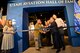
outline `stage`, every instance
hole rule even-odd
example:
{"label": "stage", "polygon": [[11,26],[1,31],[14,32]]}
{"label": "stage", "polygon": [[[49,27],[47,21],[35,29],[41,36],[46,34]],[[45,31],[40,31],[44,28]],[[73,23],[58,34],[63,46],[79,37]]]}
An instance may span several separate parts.
{"label": "stage", "polygon": [[[31,47],[29,48],[22,53],[55,53],[56,51],[56,49],[51,49],[51,47],[44,47],[39,50],[41,51],[38,51],[34,48],[36,47]],[[66,50],[64,51],[60,50],[62,51],[59,53],[80,53],[80,47],[73,47],[69,45],[67,47],[66,45]]]}

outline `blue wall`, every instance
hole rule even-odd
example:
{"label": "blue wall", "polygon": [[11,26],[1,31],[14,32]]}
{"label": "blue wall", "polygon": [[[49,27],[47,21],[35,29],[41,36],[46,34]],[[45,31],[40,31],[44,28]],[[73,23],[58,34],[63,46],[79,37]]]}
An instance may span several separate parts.
{"label": "blue wall", "polygon": [[[23,20],[22,24],[23,22],[22,26],[22,30],[28,30],[28,24],[29,26],[28,21],[28,14],[24,8],[23,13]],[[21,43],[23,43],[22,47],[23,45],[23,51],[27,49],[29,46],[29,39],[28,32],[23,32],[22,36],[23,34],[23,36],[22,40],[23,38],[23,42]]]}
{"label": "blue wall", "polygon": [[[10,4],[12,4],[12,3],[10,3],[8,4],[8,9],[7,9],[7,19],[15,19],[16,20],[16,28],[17,28],[17,30],[25,30],[28,29],[28,13],[24,11],[26,11],[25,8],[30,8],[30,7],[49,7],[49,6],[65,6],[66,8],[65,9],[66,11],[65,11],[65,17],[66,17],[67,22],[68,26],[74,26],[74,19],[73,18],[74,18],[74,6],[73,3],[70,3],[70,4],[69,3],[66,3],[66,4],[37,4],[37,5],[23,5],[23,6],[13,6],[11,7]],[[29,41],[28,41],[28,32],[26,33],[25,32],[18,32],[14,35],[15,38],[14,38],[15,39],[15,46],[14,49],[13,49],[14,53],[20,53],[25,50],[29,47]],[[79,43],[80,37],[74,32],[74,28],[68,28],[68,34],[69,34],[69,38],[70,40],[69,40],[72,45],[72,46],[80,46],[80,43]],[[25,0],[21,0],[21,1],[16,0],[15,3],[18,3],[18,2],[25,2]],[[35,0],[30,0],[30,1],[35,1]],[[41,0],[41,1],[45,1],[45,0]],[[24,14],[26,14],[25,16]],[[26,1],[29,1],[29,0]],[[40,0],[39,0],[40,1]],[[49,1],[50,1],[50,0]],[[26,24],[26,25],[25,25]]]}

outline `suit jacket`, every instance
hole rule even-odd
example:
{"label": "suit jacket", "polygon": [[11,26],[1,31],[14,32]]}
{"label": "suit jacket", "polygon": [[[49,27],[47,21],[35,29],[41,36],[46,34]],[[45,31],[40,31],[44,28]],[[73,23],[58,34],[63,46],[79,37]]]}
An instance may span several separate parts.
{"label": "suit jacket", "polygon": [[56,21],[52,22],[50,26],[48,27],[51,28],[50,30],[52,34],[54,46],[54,48],[58,49],[62,47],[61,38],[61,36],[60,36],[58,28],[56,22],[54,22]]}
{"label": "suit jacket", "polygon": [[54,22],[56,21],[52,22],[50,26],[47,28],[50,28],[51,33],[57,33],[58,32],[58,28],[56,22]]}

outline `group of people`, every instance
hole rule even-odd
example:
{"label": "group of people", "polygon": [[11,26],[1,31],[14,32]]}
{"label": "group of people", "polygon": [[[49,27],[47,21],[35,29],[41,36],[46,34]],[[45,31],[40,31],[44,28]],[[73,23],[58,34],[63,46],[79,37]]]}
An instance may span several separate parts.
{"label": "group of people", "polygon": [[[41,42],[41,38],[40,40],[41,33],[45,34],[49,31],[52,33],[48,35],[51,35],[52,34],[53,41],[53,45],[51,46],[55,46],[53,48],[57,49],[56,53],[59,53],[62,47],[63,50],[65,50],[64,37],[64,32],[63,27],[65,27],[64,21],[60,18],[57,18],[57,15],[53,14],[51,18],[50,16],[50,18],[46,23],[45,21],[45,26],[43,26],[41,20],[39,19],[37,19],[37,23],[36,23],[34,28],[36,29],[34,32],[34,36],[35,46],[37,50],[40,50],[41,46],[42,48]],[[37,31],[37,29],[38,29],[38,30]]]}
{"label": "group of people", "polygon": [[[34,29],[35,28],[34,32],[34,36],[35,46],[37,50],[41,49],[39,48],[42,47],[40,36],[41,36],[41,33],[46,34],[49,30],[51,32],[50,36],[52,34],[53,41],[53,45],[51,46],[55,46],[53,48],[57,49],[56,53],[59,53],[61,48],[64,50],[65,50],[64,38],[64,34],[63,27],[65,27],[65,25],[62,19],[60,18],[56,18],[58,17],[54,14],[53,13],[52,18],[51,16],[49,20],[45,22],[45,26],[43,26],[42,21],[39,19],[37,19],[37,23],[35,24],[34,28],[31,29]],[[0,46],[1,50],[2,50],[6,52],[6,51],[9,52],[10,52],[10,50],[14,48],[14,32],[15,34],[14,27],[12,25],[12,21],[10,20],[6,20],[5,25],[4,23],[4,27],[1,23],[0,21],[0,38],[2,34],[3,38],[2,36],[2,41],[0,42],[1,46],[0,44],[1,48]],[[1,11],[2,13],[2,10]],[[2,26],[2,27],[1,28],[1,26]],[[49,34],[48,33],[48,35],[49,35]],[[1,44],[1,42],[2,42],[2,43]]]}
{"label": "group of people", "polygon": [[[14,35],[15,31],[14,33],[14,27],[12,25],[12,21],[10,20],[3,21],[6,23],[2,24],[2,19],[1,21],[2,17],[1,15],[2,15],[3,8],[1,8],[0,15],[0,52],[2,53],[10,53],[11,49],[15,48],[14,47]],[[1,51],[2,51],[3,52],[1,52]]]}

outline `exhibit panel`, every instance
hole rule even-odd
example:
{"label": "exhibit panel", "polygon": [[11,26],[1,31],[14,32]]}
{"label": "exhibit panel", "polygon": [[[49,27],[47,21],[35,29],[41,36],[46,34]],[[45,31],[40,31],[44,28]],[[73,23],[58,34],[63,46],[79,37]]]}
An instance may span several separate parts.
{"label": "exhibit panel", "polygon": [[80,46],[80,43],[78,43],[80,39],[80,36],[79,38],[78,34],[75,33],[74,28],[74,27],[69,28],[71,27],[68,26],[74,26],[74,4],[73,0],[69,1],[70,0],[66,1],[68,0],[59,0],[61,1],[57,0],[56,1],[54,0],[46,0],[48,1],[44,0],[35,1],[37,0],[35,0],[31,1],[33,0],[27,1],[29,0],[25,1],[26,0],[21,1],[23,0],[19,1],[18,0],[13,3],[8,3],[7,12],[7,19],[9,19],[14,20],[12,21],[16,24],[13,24],[16,29],[16,34],[15,32],[14,39],[15,45],[13,51],[16,53],[20,52],[18,53],[20,53],[24,51],[28,48],[29,48],[29,37],[28,32],[22,32],[22,30],[28,30],[29,19],[28,18],[28,13],[31,12],[39,11],[40,12],[41,11],[40,7],[44,10],[42,11],[46,10],[50,10],[51,9],[47,7],[53,7],[54,10],[54,7],[57,7],[55,6],[59,7],[64,6],[65,8],[64,7],[65,18],[67,22],[67,27],[69,27],[68,29],[69,41],[70,42],[72,46]]}

